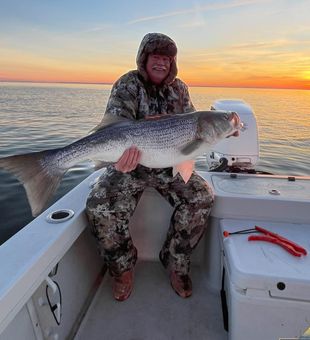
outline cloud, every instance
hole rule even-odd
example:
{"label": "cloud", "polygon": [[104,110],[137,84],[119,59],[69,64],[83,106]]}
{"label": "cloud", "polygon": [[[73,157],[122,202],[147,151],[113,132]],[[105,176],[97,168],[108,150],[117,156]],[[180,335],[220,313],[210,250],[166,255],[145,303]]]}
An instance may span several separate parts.
{"label": "cloud", "polygon": [[258,42],[253,42],[238,44],[232,45],[231,44],[230,49],[244,50],[251,49],[251,50],[256,49],[268,49],[281,46],[284,46],[292,43],[285,40],[272,40],[274,41]]}
{"label": "cloud", "polygon": [[[182,66],[180,70],[185,70],[182,75],[188,81],[192,81],[197,84],[208,81],[217,82],[231,81],[237,83],[243,81],[245,85],[251,81],[252,84],[261,82],[262,86],[267,85],[269,79],[273,79],[274,83],[280,86],[282,80],[287,82],[286,87],[309,88],[309,74],[305,71],[309,70],[310,62],[310,57],[308,52],[298,40],[280,39],[266,41],[249,41],[244,43],[227,45],[221,47],[206,49],[202,48],[185,52],[180,60]],[[288,84],[291,79],[291,85]]]}
{"label": "cloud", "polygon": [[195,13],[198,13],[217,10],[221,10],[247,6],[251,5],[260,4],[263,2],[268,2],[272,0],[236,0],[231,2],[225,3],[220,3],[210,4],[202,6],[199,5],[192,8],[166,13],[154,16],[149,16],[136,19],[128,22],[129,25],[150,21],[159,20],[166,18],[173,17]]}
{"label": "cloud", "polygon": [[[110,33],[113,28],[114,27],[110,24],[102,24],[100,25],[91,27],[87,29],[83,30],[79,32],[77,33],[79,34],[90,33],[94,33],[101,32],[99,33],[105,32]],[[73,33],[75,33],[74,31]]]}
{"label": "cloud", "polygon": [[262,58],[271,60],[272,59],[277,59],[282,62],[290,61],[295,57],[296,62],[301,61],[307,62],[309,61],[307,45],[310,47],[310,41],[306,43],[298,40],[279,39],[262,42],[258,41],[252,41],[239,44],[233,44],[211,49],[198,49],[191,51],[188,53],[184,52],[183,54],[189,59],[197,61],[204,59],[218,61],[224,61],[225,60],[231,62],[234,60],[237,62],[242,62],[245,60],[250,61],[261,60]]}
{"label": "cloud", "polygon": [[250,49],[256,49],[254,50],[262,49],[266,49],[287,48],[302,44],[303,46],[308,45],[310,45],[310,41],[306,42],[295,39],[276,39],[276,40],[260,42],[252,42],[240,44],[231,45],[230,48],[233,49],[243,50]]}

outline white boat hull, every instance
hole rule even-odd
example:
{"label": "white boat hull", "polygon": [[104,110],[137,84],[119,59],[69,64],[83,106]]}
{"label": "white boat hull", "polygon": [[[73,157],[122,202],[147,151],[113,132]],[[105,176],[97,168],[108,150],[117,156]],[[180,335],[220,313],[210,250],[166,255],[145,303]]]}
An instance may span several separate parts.
{"label": "white boat hull", "polygon": [[[96,172],[0,247],[1,274],[0,289],[0,340],[51,339],[86,339],[100,339],[111,338],[111,330],[115,329],[114,339],[119,339],[129,326],[137,331],[130,335],[147,339],[170,339],[184,334],[183,339],[195,338],[190,334],[200,335],[203,339],[242,339],[237,329],[232,338],[232,334],[224,330],[220,307],[220,295],[223,263],[219,229],[222,219],[230,219],[242,221],[268,221],[274,223],[304,224],[310,227],[310,179],[298,179],[294,182],[290,182],[284,177],[249,175],[238,175],[236,179],[227,174],[201,172],[200,174],[213,186],[216,197],[206,234],[193,256],[194,272],[193,270],[194,296],[188,300],[181,299],[170,289],[167,275],[161,272],[158,260],[158,253],[165,237],[172,210],[165,200],[152,190],[146,189],[131,222],[132,237],[139,252],[139,262],[137,267],[135,291],[128,301],[121,304],[113,300],[108,276],[106,275],[92,303],[92,297],[99,284],[103,263],[96,251],[96,246],[88,228],[88,223],[84,213],[85,200],[90,189],[90,184],[101,172]],[[62,294],[62,316],[60,326],[56,323],[46,299],[46,279],[58,262],[58,273],[50,278],[58,283]],[[50,223],[45,219],[52,211],[70,208],[74,213],[73,217],[61,223]],[[171,316],[171,328],[167,329],[168,325],[164,320],[166,312],[174,314],[183,313],[178,319]],[[310,318],[310,302],[305,309],[304,329],[307,327],[306,317]],[[304,331],[303,326],[296,322],[299,333]],[[280,195],[270,194],[271,190],[278,190]],[[253,321],[253,333],[257,329]],[[149,329],[146,325],[153,325],[153,329]],[[115,325],[111,324],[113,318]]]}

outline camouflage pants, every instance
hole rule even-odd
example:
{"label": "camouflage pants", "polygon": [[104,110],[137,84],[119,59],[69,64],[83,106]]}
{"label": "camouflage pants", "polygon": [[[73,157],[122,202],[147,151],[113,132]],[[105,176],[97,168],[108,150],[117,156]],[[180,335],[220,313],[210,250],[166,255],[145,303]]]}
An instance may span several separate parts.
{"label": "camouflage pants", "polygon": [[165,242],[160,255],[163,265],[182,274],[188,274],[190,267],[190,255],[203,235],[214,199],[212,191],[207,184],[201,177],[194,173],[186,185],[179,175],[172,177],[172,168],[158,169],[150,169],[139,165],[134,171],[124,174],[115,170],[113,166],[108,167],[107,172],[102,175],[94,187],[87,200],[86,209],[92,231],[97,240],[99,250],[106,262],[112,276],[117,276],[134,267],[137,259],[137,250],[133,244],[128,226],[129,220],[132,215],[143,192],[146,187],[153,187],[175,208]]}

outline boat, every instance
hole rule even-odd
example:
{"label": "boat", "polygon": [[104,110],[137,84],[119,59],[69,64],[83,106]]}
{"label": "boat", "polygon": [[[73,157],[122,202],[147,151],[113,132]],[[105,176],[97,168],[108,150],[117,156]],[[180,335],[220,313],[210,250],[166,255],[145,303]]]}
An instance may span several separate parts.
{"label": "boat", "polygon": [[[226,100],[216,102],[211,108],[233,110],[243,113],[246,130],[234,149],[224,141],[208,154],[209,170],[198,171],[199,175],[211,185],[215,194],[215,201],[204,236],[192,256],[193,295],[187,299],[182,299],[171,289],[167,273],[160,264],[158,254],[164,240],[173,208],[152,188],[146,189],[130,222],[132,237],[139,254],[135,272],[134,289],[129,299],[123,302],[115,301],[112,295],[111,281],[102,258],[98,255],[85,213],[85,201],[95,181],[106,169],[101,169],[93,173],[7,241],[0,248],[1,273],[0,278],[0,340],[12,340],[73,339],[78,340],[117,339],[160,339],[255,340],[310,339],[310,255],[310,199],[310,176],[281,176],[254,172],[258,156],[257,129],[253,110],[243,101]],[[250,242],[244,230],[254,229],[259,226],[301,245],[306,251],[295,256],[279,245],[268,242]]]}

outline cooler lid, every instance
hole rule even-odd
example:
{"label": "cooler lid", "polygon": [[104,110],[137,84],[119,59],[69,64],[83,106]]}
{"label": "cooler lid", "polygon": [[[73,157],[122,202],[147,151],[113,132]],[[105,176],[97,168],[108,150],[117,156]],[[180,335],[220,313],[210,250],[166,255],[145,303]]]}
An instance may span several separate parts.
{"label": "cooler lid", "polygon": [[216,190],[218,190],[230,194],[240,194],[264,198],[269,197],[290,200],[310,201],[310,180],[297,178],[293,181],[289,181],[288,178],[261,176],[255,176],[239,175],[233,174],[233,176],[212,175],[212,182]]}
{"label": "cooler lid", "polygon": [[[268,290],[271,297],[280,297],[293,299],[310,301],[310,225],[304,224],[291,224],[260,221],[236,220],[223,219],[220,223],[221,238],[226,258],[227,268],[232,283],[241,289],[250,289]],[[235,232],[244,229],[254,228],[257,225],[276,233],[304,247],[307,251],[308,255],[300,257],[295,257],[278,245],[267,242],[259,241],[248,241],[248,236],[254,234],[232,235],[226,238],[223,237],[223,231]]]}

